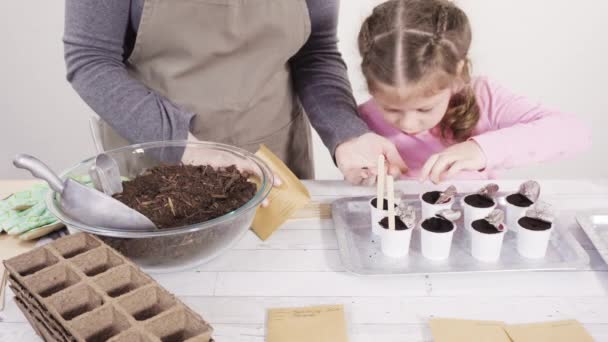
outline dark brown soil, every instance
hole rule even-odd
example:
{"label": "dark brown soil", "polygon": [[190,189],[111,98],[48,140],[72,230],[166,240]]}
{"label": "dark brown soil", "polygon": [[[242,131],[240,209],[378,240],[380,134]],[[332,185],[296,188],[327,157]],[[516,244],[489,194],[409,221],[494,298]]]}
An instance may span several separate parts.
{"label": "dark brown soil", "polygon": [[[388,201],[389,200],[385,199],[383,201],[383,207],[379,210],[383,210],[387,211],[389,206],[388,205]],[[377,200],[377,198],[374,198],[371,202],[372,206],[378,209]],[[398,207],[395,203],[394,207],[396,208]]]}
{"label": "dark brown soil", "polygon": [[[411,227],[407,227],[407,226],[399,217],[395,216],[395,230],[399,231],[408,229]],[[379,223],[381,227],[385,229],[389,229],[389,222],[388,217],[384,217]]]}
{"label": "dark brown soil", "polygon": [[200,223],[216,218],[233,211],[241,207],[253,198],[257,190],[256,185],[248,181],[248,175],[240,172],[235,166],[219,169],[208,166],[178,165],[162,165],[149,170],[145,173],[129,181],[123,183],[123,192],[113,196],[117,199],[146,216],[160,228],[171,228]]}
{"label": "dark brown soil", "polygon": [[522,207],[530,207],[533,203],[533,202],[523,195],[519,193],[515,193],[517,194],[512,194],[508,196],[507,195],[506,201],[515,206]]}
{"label": "dark brown soil", "polygon": [[425,192],[427,193],[423,194],[422,199],[426,202],[430,204],[436,204],[436,202],[439,198],[441,196],[441,192],[439,191],[432,191],[430,192]]}
{"label": "dark brown soil", "polygon": [[552,227],[552,223],[541,220],[535,218],[527,217],[522,217],[518,222],[523,228],[528,229],[534,231],[542,231],[550,229]]}
{"label": "dark brown soil", "polygon": [[472,228],[481,233],[488,234],[495,234],[502,233],[496,227],[484,219],[480,219],[482,220],[477,220],[472,223]]}
{"label": "dark brown soil", "polygon": [[495,203],[493,199],[488,197],[477,194],[473,194],[465,197],[465,202],[470,205],[477,208],[487,208],[492,207]]}
{"label": "dark brown soil", "polygon": [[437,217],[433,217],[425,220],[422,224],[422,228],[430,232],[439,233],[446,233],[452,231],[454,228],[454,224],[451,222],[445,219]]}

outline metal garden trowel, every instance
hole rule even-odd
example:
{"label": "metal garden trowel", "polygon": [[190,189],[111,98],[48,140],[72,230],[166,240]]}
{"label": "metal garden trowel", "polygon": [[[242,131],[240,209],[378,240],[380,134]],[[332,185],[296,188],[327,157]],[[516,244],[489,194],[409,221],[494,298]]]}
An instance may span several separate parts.
{"label": "metal garden trowel", "polygon": [[31,172],[33,176],[44,180],[50,185],[51,189],[60,194],[60,206],[66,214],[88,225],[114,229],[137,231],[150,231],[158,229],[147,217],[137,211],[132,209],[121,202],[104,193],[85,186],[72,179],[61,180],[48,166],[36,158],[25,154],[20,154],[15,157],[14,164],[17,168],[25,169]]}
{"label": "metal garden trowel", "polygon": [[89,174],[94,185],[97,190],[101,191],[110,196],[123,191],[122,180],[120,174],[120,170],[118,165],[114,159],[104,153],[100,153],[96,158],[94,163],[89,170]]}

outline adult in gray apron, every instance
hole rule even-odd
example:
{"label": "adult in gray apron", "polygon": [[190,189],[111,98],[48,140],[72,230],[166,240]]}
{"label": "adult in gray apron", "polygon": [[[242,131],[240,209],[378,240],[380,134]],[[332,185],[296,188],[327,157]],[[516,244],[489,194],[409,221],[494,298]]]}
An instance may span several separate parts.
{"label": "adult in gray apron", "polygon": [[[231,144],[255,153],[260,144],[265,144],[287,164],[293,172],[301,178],[314,178],[310,128],[308,120],[294,93],[287,62],[304,45],[310,34],[310,22],[308,9],[305,0],[199,0],[195,1],[145,0],[135,45],[126,65],[130,75],[177,105],[196,114],[191,131],[197,139]],[[102,124],[101,131],[104,148],[109,149],[130,144],[107,124]]]}
{"label": "adult in gray apron", "polygon": [[[68,79],[85,102],[101,117],[108,121],[100,129],[104,148],[112,148],[131,143],[162,140],[186,139],[188,131],[199,140],[216,141],[238,146],[254,152],[262,142],[273,151],[301,178],[313,178],[309,122],[308,118],[329,150],[346,179],[353,183],[371,180],[379,153],[386,156],[389,170],[406,168],[395,146],[388,140],[372,133],[359,116],[347,77],[346,68],[337,48],[337,24],[339,0],[66,0],[65,53]],[[299,100],[308,113],[303,115]]]}

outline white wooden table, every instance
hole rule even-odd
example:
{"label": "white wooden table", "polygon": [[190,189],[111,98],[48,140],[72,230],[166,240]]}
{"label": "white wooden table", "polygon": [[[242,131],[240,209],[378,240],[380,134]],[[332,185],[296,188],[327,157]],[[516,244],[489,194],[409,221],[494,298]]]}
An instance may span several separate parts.
{"label": "white wooden table", "polygon": [[[431,317],[502,320],[508,323],[520,323],[577,318],[597,341],[608,341],[608,268],[574,220],[574,211],[608,207],[608,181],[542,181],[543,198],[561,211],[560,218],[567,224],[590,255],[591,263],[588,269],[582,271],[531,273],[527,272],[483,274],[421,275],[385,278],[361,278],[346,272],[340,262],[336,237],[330,220],[303,220],[289,222],[264,243],[249,232],[232,250],[198,269],[187,272],[154,276],[158,281],[215,326],[215,338],[221,342],[264,341],[266,308],[326,304],[345,304],[352,341],[412,342],[432,340],[427,320]],[[36,341],[37,337],[10,298],[5,311],[0,314],[0,341]],[[307,182],[315,201],[329,202],[338,197],[373,194],[373,189],[348,187],[340,182]],[[429,188],[416,183],[399,183],[398,188],[408,193],[418,193]],[[455,183],[460,191],[472,191],[481,186],[481,182]],[[515,190],[521,181],[501,181],[503,190]]]}

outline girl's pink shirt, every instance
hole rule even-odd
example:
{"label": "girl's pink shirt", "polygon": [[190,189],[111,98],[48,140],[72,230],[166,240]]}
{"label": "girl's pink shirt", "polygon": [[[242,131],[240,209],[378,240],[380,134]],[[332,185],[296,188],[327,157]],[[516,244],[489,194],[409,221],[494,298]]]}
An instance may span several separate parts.
{"label": "girl's pink shirt", "polygon": [[[472,80],[472,85],[480,111],[480,119],[473,132],[472,140],[478,143],[488,160],[485,170],[462,172],[454,177],[458,179],[495,179],[498,171],[511,168],[569,156],[582,152],[591,146],[591,133],[589,128],[574,115],[546,108],[524,97],[515,95],[503,87],[483,77]],[[388,138],[395,144],[410,170],[403,178],[417,178],[423,165],[431,155],[440,152],[446,148],[437,134],[437,128],[414,135],[408,135],[385,121],[378,105],[372,99],[359,106],[359,112],[372,131]]]}

